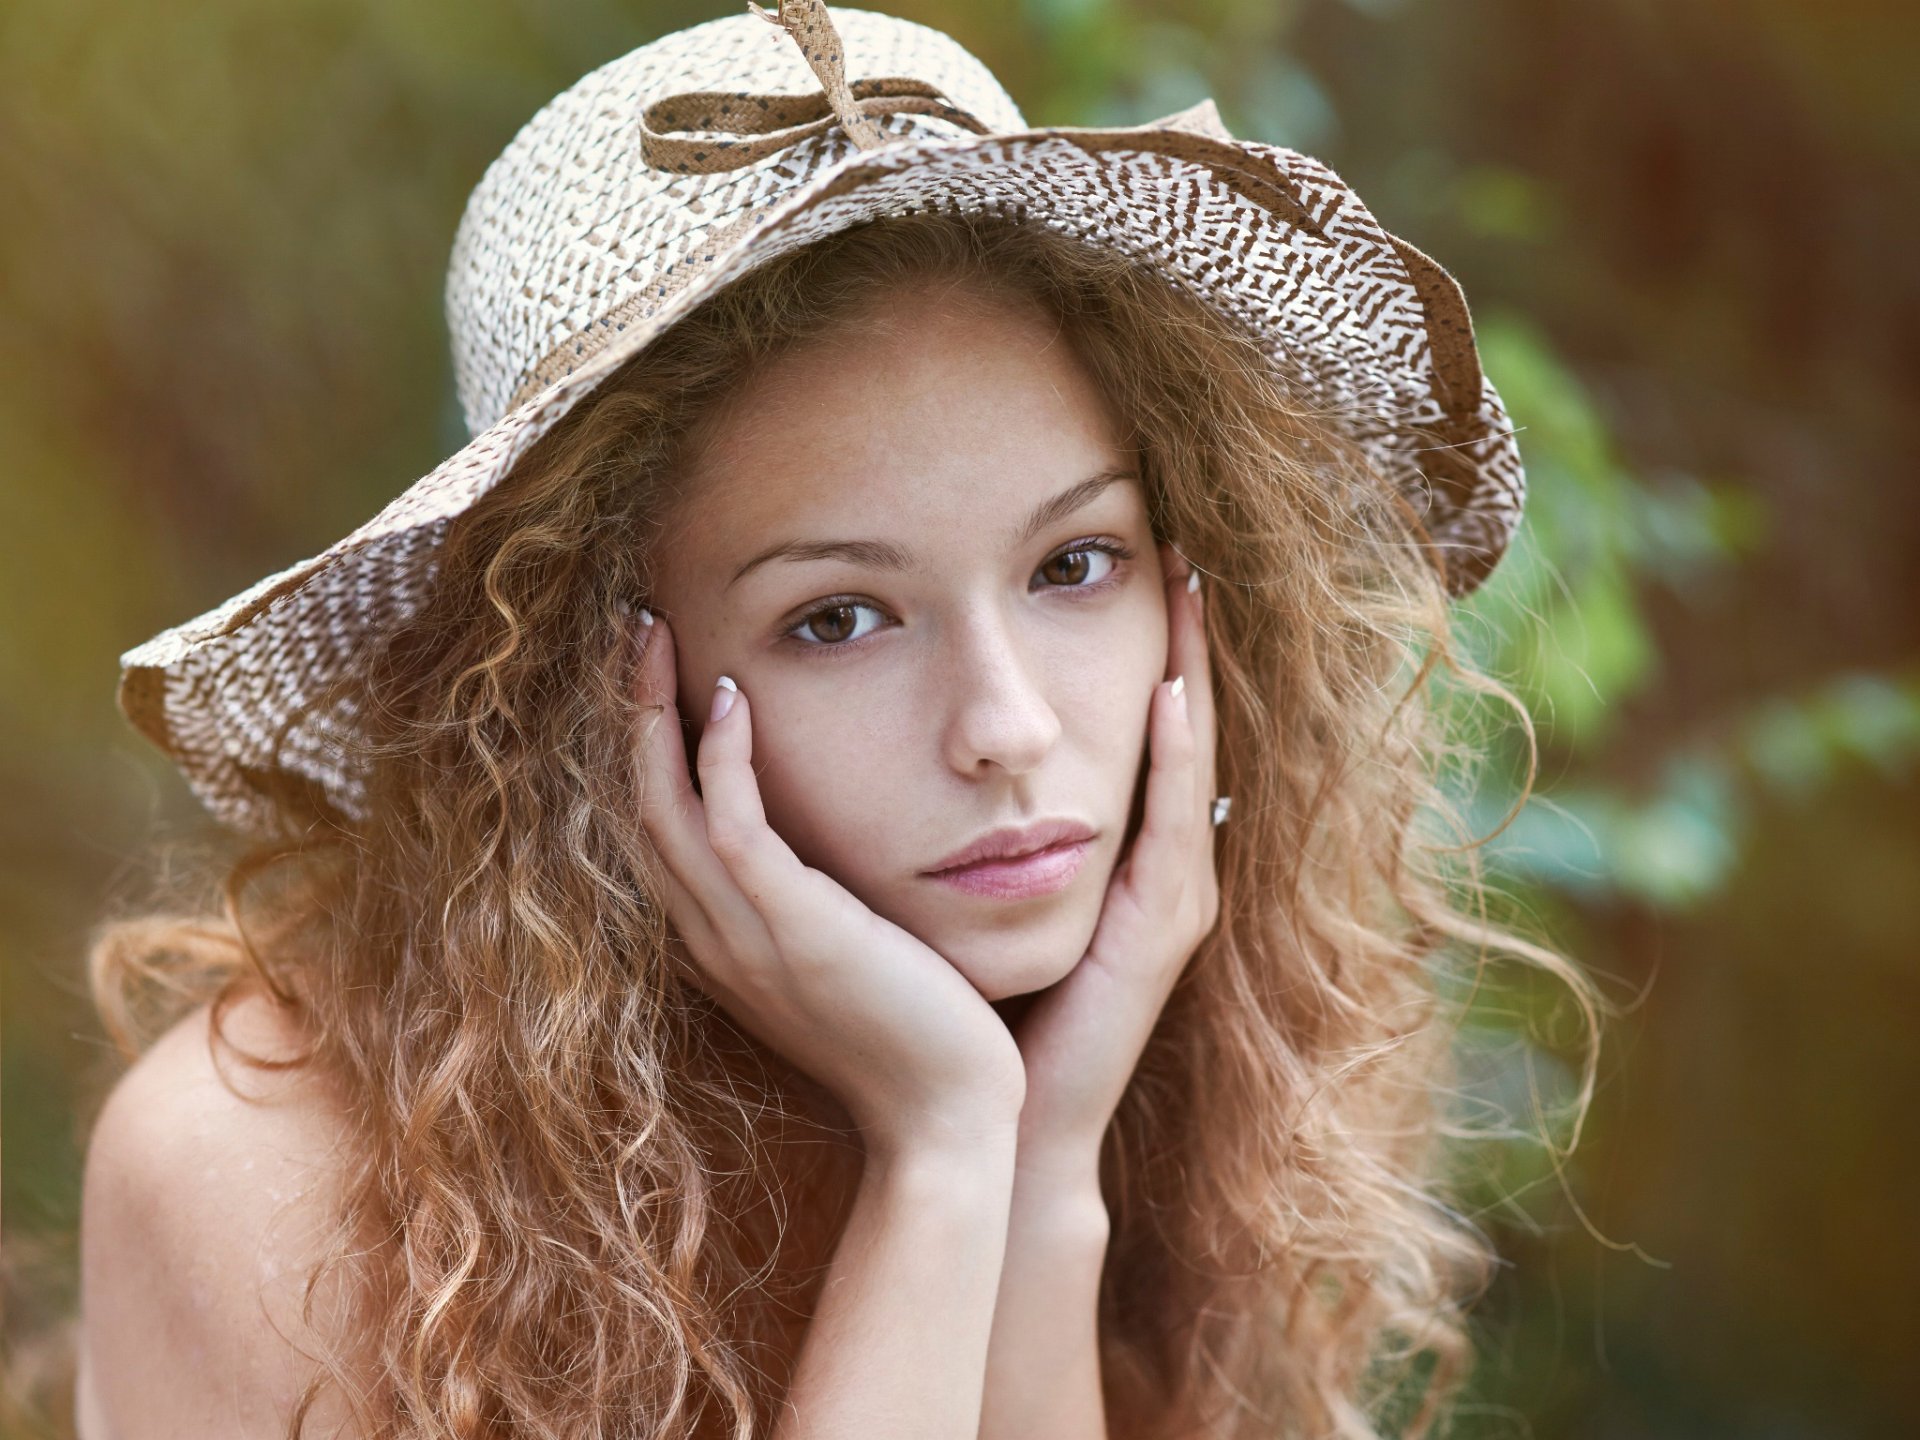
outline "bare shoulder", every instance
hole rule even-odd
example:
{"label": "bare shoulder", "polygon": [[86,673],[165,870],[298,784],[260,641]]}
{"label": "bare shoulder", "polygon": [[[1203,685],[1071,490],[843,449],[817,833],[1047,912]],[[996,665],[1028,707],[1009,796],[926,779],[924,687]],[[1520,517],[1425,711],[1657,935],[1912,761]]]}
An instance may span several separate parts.
{"label": "bare shoulder", "polygon": [[[206,1007],[189,1014],[152,1045],[116,1084],[96,1122],[88,1146],[81,1210],[82,1336],[77,1403],[81,1440],[140,1440],[146,1436],[269,1437],[284,1433],[288,1417],[316,1367],[310,1356],[336,1340],[347,1289],[344,1275],[316,1291],[311,1322],[301,1317],[308,1274],[332,1238],[348,1131],[343,1109],[310,1071],[263,1071],[212,1045]],[[225,1032],[246,1051],[278,1059],[298,1055],[302,1040],[288,1019],[264,997],[249,997],[228,1010]],[[309,1415],[315,1435],[343,1434],[344,1412],[331,1386]]]}

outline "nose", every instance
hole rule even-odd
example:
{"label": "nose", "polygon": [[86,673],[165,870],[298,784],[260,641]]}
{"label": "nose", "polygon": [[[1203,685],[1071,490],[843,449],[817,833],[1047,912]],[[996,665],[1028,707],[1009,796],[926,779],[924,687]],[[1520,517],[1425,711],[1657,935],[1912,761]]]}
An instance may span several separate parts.
{"label": "nose", "polygon": [[995,767],[1017,775],[1033,771],[1041,764],[1061,733],[1061,724],[1042,684],[1047,670],[1041,658],[1030,653],[1004,614],[991,606],[981,606],[959,624],[954,642],[940,658],[948,701],[944,745],[948,763],[962,776],[977,777]]}

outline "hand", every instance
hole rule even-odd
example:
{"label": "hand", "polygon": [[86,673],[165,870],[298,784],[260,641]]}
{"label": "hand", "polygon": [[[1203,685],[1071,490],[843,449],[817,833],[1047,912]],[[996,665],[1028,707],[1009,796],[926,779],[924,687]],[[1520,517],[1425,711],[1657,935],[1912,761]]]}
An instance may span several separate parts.
{"label": "hand", "polygon": [[[1019,1125],[1019,1167],[1026,1174],[1058,1170],[1074,1183],[1096,1175],[1101,1141],[1161,1011],[1192,953],[1215,925],[1220,910],[1210,806],[1215,795],[1215,714],[1201,594],[1187,589],[1189,566],[1164,542],[1160,547],[1169,614],[1168,678],[1152,692],[1149,721],[1149,768],[1142,824],[1127,855],[1115,869],[1088,951],[1068,975],[1035,998],[1015,1031],[1026,1073],[1026,1098]],[[1184,677],[1180,696],[1171,693],[1173,679]]]}
{"label": "hand", "polygon": [[649,711],[635,751],[642,824],[664,860],[668,914],[693,963],[682,970],[750,1032],[833,1092],[871,1143],[897,1149],[1013,1133],[1024,1090],[1020,1055],[1003,1021],[949,961],[905,930],[880,917],[825,873],[805,865],[767,823],[752,763],[751,702],[739,692],[725,716],[707,723],[696,750],[700,794],[689,778],[675,691],[675,650],[668,623],[656,615],[644,631],[636,684]]}

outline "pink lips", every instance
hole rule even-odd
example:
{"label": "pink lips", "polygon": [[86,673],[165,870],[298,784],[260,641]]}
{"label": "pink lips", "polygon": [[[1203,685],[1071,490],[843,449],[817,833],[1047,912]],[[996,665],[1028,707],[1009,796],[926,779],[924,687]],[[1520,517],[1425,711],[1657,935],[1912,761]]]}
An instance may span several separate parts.
{"label": "pink lips", "polygon": [[1065,887],[1077,873],[1093,841],[1065,842],[1018,858],[979,862],[950,870],[934,872],[932,877],[957,889],[985,897],[1003,899],[1022,899],[1053,893]]}
{"label": "pink lips", "polygon": [[[990,898],[1010,900],[1025,899],[1053,893],[1067,886],[1079,871],[1094,838],[1083,826],[1062,825],[1050,832],[1061,836],[1052,843],[1017,856],[991,855],[964,864],[927,872],[931,877],[964,892]],[[1021,842],[1002,833],[969,850],[1019,848]],[[1047,839],[1047,833],[1036,833],[1034,838]]]}

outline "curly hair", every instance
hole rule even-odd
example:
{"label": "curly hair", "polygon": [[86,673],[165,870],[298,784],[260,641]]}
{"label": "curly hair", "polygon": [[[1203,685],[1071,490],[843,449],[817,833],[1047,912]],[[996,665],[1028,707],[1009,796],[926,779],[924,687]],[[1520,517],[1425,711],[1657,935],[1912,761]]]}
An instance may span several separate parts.
{"label": "curly hair", "polygon": [[[890,289],[941,277],[1045,307],[1132,434],[1155,528],[1209,577],[1222,791],[1236,798],[1217,850],[1222,915],[1174,990],[1109,1130],[1100,1163],[1112,1230],[1098,1308],[1104,1382],[1116,1435],[1343,1435],[1430,1431],[1471,1367],[1469,1312],[1495,1262],[1489,1240],[1450,1203],[1446,1113],[1459,989],[1498,956],[1549,970],[1571,989],[1595,1037],[1598,998],[1576,965],[1490,920],[1471,847],[1447,819],[1443,773],[1471,751],[1455,721],[1461,704],[1518,702],[1459,658],[1447,593],[1410,510],[1330,416],[1311,413],[1250,334],[1157,272],[1041,223],[928,210],[880,218],[771,259],[701,305],[599,387],[445,533],[429,598],[356,677],[368,816],[312,813],[201,879],[208,908],[106,920],[95,933],[90,974],[103,1019],[128,1052],[191,1005],[224,1006],[261,985],[298,1018],[316,1065],[351,1099],[349,1172],[329,1269],[351,1266],[377,1382],[360,1400],[371,1433],[411,1437],[768,1435],[860,1161],[858,1138],[831,1099],[677,975],[661,860],[638,823],[628,608],[649,598],[651,548],[680,496],[675,479],[694,425],[780,351],[844,325]],[[298,1437],[325,1371],[288,1425]],[[1579,1109],[1594,1088],[1590,1044]]]}

